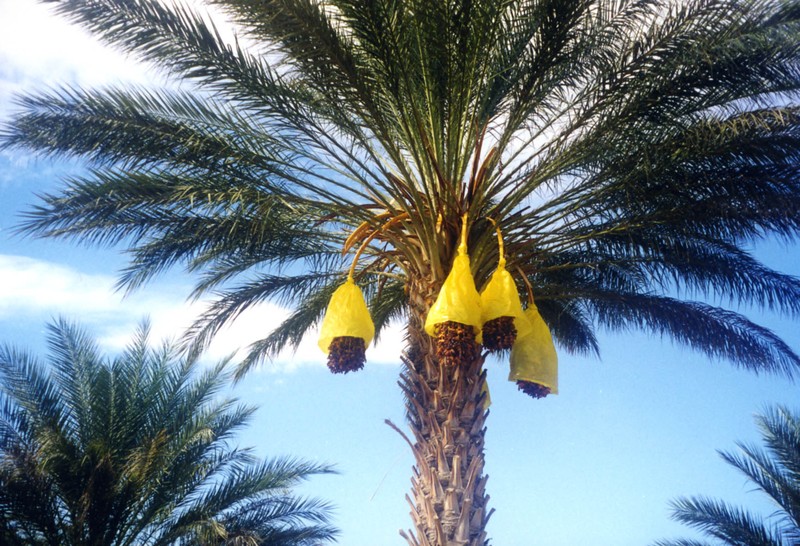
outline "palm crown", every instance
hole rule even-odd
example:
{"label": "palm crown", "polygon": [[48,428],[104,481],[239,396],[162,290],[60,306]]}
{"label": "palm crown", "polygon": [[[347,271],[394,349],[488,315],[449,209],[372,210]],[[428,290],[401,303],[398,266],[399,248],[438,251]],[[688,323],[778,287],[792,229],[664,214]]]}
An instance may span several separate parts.
{"label": "palm crown", "polygon": [[9,346],[0,349],[0,542],[6,545],[122,546],[127,545],[257,545],[312,546],[328,542],[337,534],[328,523],[330,507],[321,501],[294,496],[291,489],[314,474],[330,472],[330,467],[284,458],[258,461],[249,450],[232,446],[231,437],[245,424],[255,409],[220,396],[229,378],[225,361],[201,373],[196,360],[179,359],[176,348],[167,344],[157,349],[149,347],[147,326],[142,327],[127,350],[113,360],[102,357],[92,339],[74,325],[62,320],[50,326],[48,367],[32,355]]}
{"label": "palm crown", "polygon": [[748,367],[789,369],[798,363],[795,354],[768,332],[731,311],[673,297],[675,289],[797,312],[798,282],[768,269],[741,248],[768,232],[792,237],[797,227],[797,8],[794,3],[720,1],[671,5],[649,2],[322,2],[303,0],[264,2],[213,2],[228,12],[242,38],[231,46],[215,27],[186,7],[171,9],[158,3],[68,0],[56,8],[113,43],[197,85],[198,90],[148,89],[63,90],[23,97],[23,112],[4,133],[5,146],[29,146],[46,153],[87,155],[99,169],[32,211],[26,229],[32,233],[75,236],[98,242],[127,242],[134,253],[120,283],[132,288],[165,268],[181,262],[202,271],[197,293],[222,287],[222,295],[196,327],[197,340],[205,340],[245,307],[266,298],[293,302],[299,310],[280,328],[253,347],[252,360],[274,353],[316,323],[345,266],[339,252],[374,235],[364,252],[358,279],[369,288],[377,331],[407,305],[403,287],[420,281],[436,290],[449,270],[463,213],[471,218],[470,254],[479,287],[498,259],[486,218],[498,220],[505,235],[509,264],[531,280],[540,310],[563,349],[596,351],[595,324],[611,328],[644,327]]}
{"label": "palm crown", "polygon": [[644,328],[751,369],[793,373],[800,359],[781,339],[738,312],[705,302],[726,299],[794,314],[800,311],[800,282],[765,266],[747,252],[747,245],[769,234],[793,239],[800,225],[798,181],[799,3],[746,1],[474,0],[213,0],[233,24],[235,41],[188,6],[168,7],[155,0],[63,0],[55,8],[105,40],[194,85],[191,89],[64,89],[21,97],[22,111],[1,136],[5,146],[25,146],[47,154],[87,156],[95,169],[30,211],[24,232],[128,245],[132,258],[119,283],[133,289],[164,269],[180,263],[199,274],[196,295],[214,291],[219,296],[188,334],[198,348],[244,309],[266,299],[289,302],[296,310],[280,327],[253,345],[239,372],[297,342],[320,318],[348,265],[347,251],[359,252],[354,279],[364,287],[377,333],[395,316],[409,321],[407,394],[412,425],[417,426],[428,396],[414,374],[425,368],[421,382],[442,380],[421,326],[454,261],[465,216],[471,272],[481,288],[500,259],[490,219],[504,234],[508,268],[521,290],[527,283],[538,309],[562,350],[597,351],[596,328]]}

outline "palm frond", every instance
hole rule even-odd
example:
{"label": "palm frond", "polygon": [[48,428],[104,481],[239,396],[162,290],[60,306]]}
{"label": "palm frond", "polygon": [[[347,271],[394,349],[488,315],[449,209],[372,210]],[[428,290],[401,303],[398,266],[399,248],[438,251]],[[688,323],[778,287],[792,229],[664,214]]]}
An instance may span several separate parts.
{"label": "palm frond", "polygon": [[673,518],[680,522],[697,529],[730,545],[745,544],[753,546],[779,546],[783,544],[777,530],[769,527],[758,517],[741,510],[729,506],[722,502],[700,497],[691,499],[681,499],[673,503]]}
{"label": "palm frond", "polygon": [[637,294],[595,293],[588,303],[599,322],[612,330],[624,330],[632,328],[641,328],[663,335],[669,335],[681,342],[712,357],[730,360],[734,364],[756,372],[778,372],[792,378],[800,362],[800,357],[781,339],[771,331],[750,321],[740,314],[698,302],[683,301],[668,297]]}
{"label": "palm frond", "polygon": [[[322,276],[339,274],[343,264],[335,255],[342,246],[366,244],[362,259],[385,268],[364,277],[365,290],[388,300],[370,302],[381,323],[403,311],[399,282],[440,287],[456,252],[462,214],[469,219],[471,263],[480,284],[498,263],[492,233],[481,226],[484,216],[496,220],[508,239],[508,263],[520,266],[533,285],[544,316],[563,348],[596,352],[596,326],[643,327],[749,368],[787,372],[799,363],[792,351],[770,333],[725,308],[741,304],[797,315],[799,280],[768,268],[744,249],[769,236],[794,241],[800,231],[800,39],[800,9],[796,0],[582,1],[520,0],[458,2],[331,0],[210,1],[220,11],[207,14],[179,2],[107,0],[65,0],[55,9],[107,42],[157,66],[192,89],[63,89],[20,98],[21,113],[0,134],[1,146],[24,147],[48,154],[85,156],[96,169],[29,211],[23,232],[129,247],[130,263],[119,282],[131,290],[177,264],[200,276],[193,297],[216,290],[219,299],[192,329],[200,346],[253,302],[270,300],[305,305],[309,293],[280,288],[272,277],[292,271],[285,287],[303,285],[301,268]],[[315,299],[277,331],[251,348],[250,363],[297,343],[324,307]],[[715,309],[688,302],[679,311],[676,298],[700,298],[721,306]],[[689,334],[682,318],[699,325],[709,341]]]}
{"label": "palm frond", "polygon": [[342,281],[328,283],[303,301],[283,322],[263,339],[253,342],[247,349],[247,354],[238,365],[235,376],[238,381],[254,366],[266,359],[272,358],[278,355],[280,351],[287,347],[296,349],[310,328],[318,322],[324,312],[333,293]]}
{"label": "palm frond", "polygon": [[[148,323],[141,324],[128,348],[113,361],[101,357],[92,338],[75,325],[62,319],[50,326],[50,368],[24,353],[6,347],[0,351],[0,534],[13,537],[10,543],[57,544],[70,542],[116,544],[190,544],[198,527],[210,521],[222,522],[236,533],[285,535],[288,544],[304,545],[302,536],[320,543],[331,541],[336,534],[329,521],[329,504],[294,496],[295,485],[313,475],[332,472],[329,466],[284,458],[258,462],[249,451],[231,448],[233,435],[245,425],[256,409],[220,396],[230,380],[227,361],[199,371],[196,359],[181,358],[178,350],[169,344],[151,348]],[[251,505],[263,515],[273,512],[272,520],[257,520],[243,515],[242,508]]]}
{"label": "palm frond", "polygon": [[653,546],[712,546],[710,543],[697,540],[685,539],[677,539],[673,540],[663,540],[655,542]]}
{"label": "palm frond", "polygon": [[[782,406],[767,409],[755,419],[761,430],[763,448],[742,443],[738,444],[739,452],[719,452],[724,460],[739,471],[774,503],[776,510],[765,520],[742,509],[734,508],[723,502],[700,497],[689,499],[681,499],[673,503],[673,518],[720,540],[725,544],[757,544],[772,545],[795,544],[800,538],[800,483],[797,472],[800,467],[800,422],[795,413]],[[659,542],[660,546],[669,546],[682,543],[670,542]]]}

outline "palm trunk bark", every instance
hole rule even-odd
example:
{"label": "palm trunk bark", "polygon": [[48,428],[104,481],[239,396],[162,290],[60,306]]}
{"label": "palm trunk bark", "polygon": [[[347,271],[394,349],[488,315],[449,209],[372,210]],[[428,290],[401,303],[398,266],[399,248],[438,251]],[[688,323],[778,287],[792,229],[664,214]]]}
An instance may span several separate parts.
{"label": "palm trunk bark", "polygon": [[410,441],[416,463],[413,471],[411,496],[407,496],[414,525],[414,530],[400,533],[411,546],[483,546],[487,544],[486,525],[491,514],[487,509],[488,496],[485,491],[487,477],[484,473],[484,425],[488,412],[485,408],[486,382],[482,355],[472,361],[443,366],[436,360],[434,342],[423,330],[424,319],[433,301],[434,290],[429,287],[411,284],[410,289],[410,306],[408,334],[408,349],[403,359],[404,369],[400,384],[406,395],[407,417],[413,436]]}

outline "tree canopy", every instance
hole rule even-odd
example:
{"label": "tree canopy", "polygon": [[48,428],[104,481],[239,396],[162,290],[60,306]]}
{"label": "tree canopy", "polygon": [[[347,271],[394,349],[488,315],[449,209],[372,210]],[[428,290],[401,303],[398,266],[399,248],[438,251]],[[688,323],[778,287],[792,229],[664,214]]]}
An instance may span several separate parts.
{"label": "tree canopy", "polygon": [[197,545],[316,546],[329,542],[337,535],[330,523],[330,504],[300,497],[292,492],[299,483],[315,475],[332,471],[330,467],[287,458],[258,460],[250,450],[235,446],[234,437],[256,409],[222,396],[231,376],[225,361],[203,370],[194,359],[182,359],[173,345],[151,348],[146,324],[139,329],[129,347],[116,358],[104,357],[89,335],[71,322],[60,320],[48,326],[49,355],[45,361],[7,344],[0,349],[0,540],[4,545],[115,546]]}
{"label": "tree canopy", "polygon": [[24,232],[129,246],[132,260],[119,281],[130,290],[178,263],[199,274],[195,294],[217,293],[216,302],[190,332],[201,346],[245,308],[268,298],[297,309],[282,327],[254,345],[245,367],[298,340],[320,317],[347,264],[340,252],[365,244],[357,278],[366,288],[378,334],[391,318],[407,313],[407,286],[443,282],[455,251],[462,213],[469,214],[471,263],[480,289],[498,260],[487,218],[497,220],[505,235],[510,270],[529,279],[540,311],[562,350],[597,352],[596,328],[642,328],[751,369],[790,372],[799,363],[797,355],[771,332],[716,302],[732,301],[797,315],[800,292],[797,279],[774,271],[754,258],[747,247],[766,235],[794,239],[798,226],[798,5],[795,1],[719,0],[685,2],[584,0],[460,1],[270,0],[209,2],[232,22],[235,40],[226,37],[227,28],[188,5],[146,0],[63,0],[54,8],[108,43],[154,65],[190,87],[81,89],[32,92],[19,99],[23,111],[2,131],[2,144],[50,155],[85,156],[94,168],[30,211]]}

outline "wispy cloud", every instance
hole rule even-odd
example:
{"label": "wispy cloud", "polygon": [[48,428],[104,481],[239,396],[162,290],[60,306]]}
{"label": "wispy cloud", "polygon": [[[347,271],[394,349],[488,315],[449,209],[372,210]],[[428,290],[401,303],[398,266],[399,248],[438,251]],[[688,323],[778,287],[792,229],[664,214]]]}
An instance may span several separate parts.
{"label": "wispy cloud", "polygon": [[32,312],[47,310],[59,312],[69,310],[78,313],[91,312],[95,313],[110,311],[114,306],[113,280],[110,276],[84,274],[67,267],[22,256],[0,255],[0,317],[7,317],[9,313]]}
{"label": "wispy cloud", "polygon": [[143,81],[154,76],[145,66],[119,52],[106,47],[79,27],[70,23],[65,19],[54,15],[50,6],[38,2],[5,0],[0,3],[0,86],[4,95],[35,83],[52,84],[58,82],[94,85],[117,81]]}
{"label": "wispy cloud", "polygon": [[[126,297],[114,289],[114,277],[102,274],[88,274],[67,266],[23,256],[0,255],[0,321],[17,320],[44,321],[49,317],[61,315],[73,318],[91,329],[106,349],[116,352],[128,343],[136,325],[145,317],[149,317],[154,340],[178,338],[207,307],[210,301],[186,302],[189,287],[155,284]],[[264,303],[248,309],[232,324],[222,329],[206,352],[205,359],[214,360],[245,350],[248,345],[266,336],[288,316],[290,310],[271,303]],[[295,351],[285,351],[267,369],[285,371],[308,365],[323,365],[324,357],[316,345],[316,332],[310,332]],[[368,357],[371,363],[396,364],[402,347],[402,332],[397,324],[385,332],[379,344],[368,349]]]}

